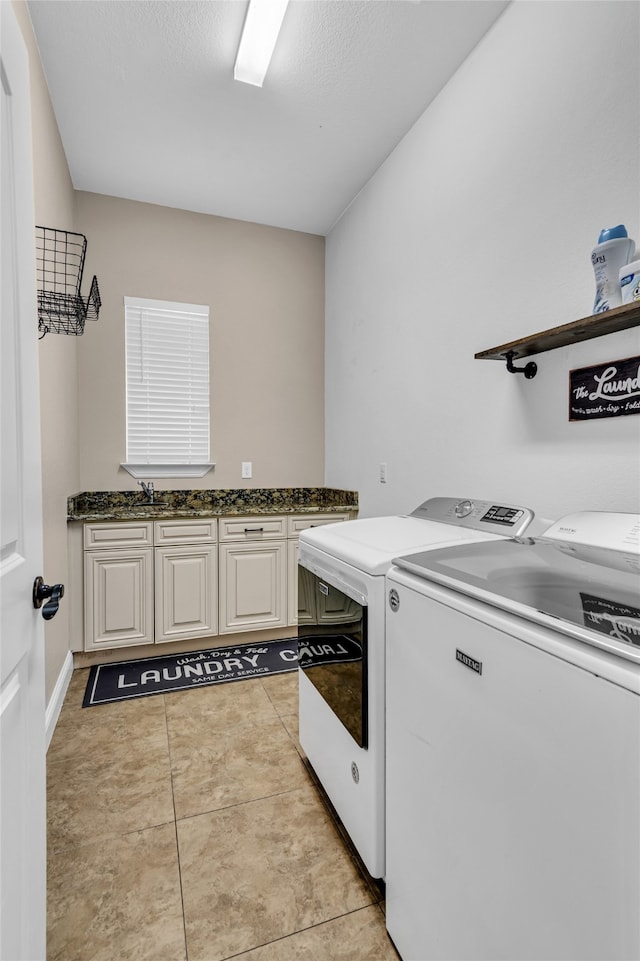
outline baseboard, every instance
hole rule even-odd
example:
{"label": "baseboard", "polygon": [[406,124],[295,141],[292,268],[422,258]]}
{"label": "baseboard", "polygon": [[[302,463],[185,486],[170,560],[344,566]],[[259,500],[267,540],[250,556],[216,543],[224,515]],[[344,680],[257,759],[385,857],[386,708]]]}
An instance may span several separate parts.
{"label": "baseboard", "polygon": [[68,651],[59,674],[53,691],[47,705],[45,717],[46,747],[48,748],[57,723],[67,690],[73,671],[73,656],[70,650]]}
{"label": "baseboard", "polygon": [[286,627],[233,633],[195,638],[184,641],[116,648],[111,648],[99,651],[85,652],[73,652],[73,667],[77,669],[86,668],[99,664],[105,664],[127,660],[136,660],[148,657],[194,652],[216,648],[263,642],[297,637],[297,626]]}

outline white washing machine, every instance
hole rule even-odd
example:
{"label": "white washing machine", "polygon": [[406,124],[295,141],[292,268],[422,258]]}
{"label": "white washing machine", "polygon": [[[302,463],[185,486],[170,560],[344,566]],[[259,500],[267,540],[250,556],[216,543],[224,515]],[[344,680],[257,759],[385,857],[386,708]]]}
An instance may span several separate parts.
{"label": "white washing machine", "polygon": [[448,498],[429,498],[410,515],[361,519],[304,531],[300,534],[298,635],[299,653],[299,736],[302,747],[372,877],[385,876],[384,810],[385,723],[385,574],[395,555],[453,544],[498,540],[524,532],[534,515],[529,509],[488,501]]}
{"label": "white washing machine", "polygon": [[468,545],[398,558],[387,574],[387,842],[386,917],[388,931],[404,961],[450,961],[634,959],[640,958],[640,515],[585,512],[562,518],[541,537]]}

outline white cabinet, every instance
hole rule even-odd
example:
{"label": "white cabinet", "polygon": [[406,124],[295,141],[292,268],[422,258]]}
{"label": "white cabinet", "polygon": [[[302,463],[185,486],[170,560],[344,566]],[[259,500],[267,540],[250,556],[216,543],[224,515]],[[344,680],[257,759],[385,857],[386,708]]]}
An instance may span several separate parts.
{"label": "white cabinet", "polygon": [[169,520],[157,521],[154,526],[155,560],[155,642],[160,643],[218,634],[216,521],[212,519],[197,520]]}
{"label": "white cabinet", "polygon": [[85,651],[185,640],[224,634],[295,627],[298,619],[298,536],[306,528],[349,520],[349,512],[276,516],[268,515],[214,518],[198,518],[91,523],[84,524],[85,622]]}
{"label": "white cabinet", "polygon": [[217,556],[215,519],[189,521],[127,522],[108,524],[87,524],[84,529],[85,607],[85,651],[186,639],[217,634]]}
{"label": "white cabinet", "polygon": [[85,583],[85,650],[95,650],[153,643],[153,536],[151,523],[125,523],[114,525],[85,525],[85,548],[99,548],[85,551],[84,561]]}
{"label": "white cabinet", "polygon": [[249,517],[220,520],[220,590],[219,597],[220,613],[219,626],[221,634],[284,627],[287,623],[287,566],[286,519],[282,517]]}

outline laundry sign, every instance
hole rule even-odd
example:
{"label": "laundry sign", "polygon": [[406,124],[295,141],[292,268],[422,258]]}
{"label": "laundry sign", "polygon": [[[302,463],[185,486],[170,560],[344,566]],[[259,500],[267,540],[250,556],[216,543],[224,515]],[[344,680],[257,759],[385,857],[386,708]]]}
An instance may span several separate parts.
{"label": "laundry sign", "polygon": [[583,610],[585,625],[598,632],[635,646],[640,647],[640,609],[580,592]]}
{"label": "laundry sign", "polygon": [[640,413],[640,355],[630,358],[570,371],[569,421],[577,421],[615,417]]}

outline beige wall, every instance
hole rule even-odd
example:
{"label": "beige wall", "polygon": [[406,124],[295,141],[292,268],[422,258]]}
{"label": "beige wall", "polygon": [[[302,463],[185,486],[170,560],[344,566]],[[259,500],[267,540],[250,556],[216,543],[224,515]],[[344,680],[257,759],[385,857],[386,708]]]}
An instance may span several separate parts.
{"label": "beige wall", "polygon": [[[36,224],[86,233],[88,243],[83,295],[94,272],[98,275],[103,305],[98,323],[89,323],[82,338],[49,333],[39,344],[41,409],[45,580],[69,585],[58,615],[46,626],[47,696],[49,700],[69,650],[78,647],[78,638],[71,638],[70,611],[79,607],[71,586],[66,516],[66,497],[81,490],[132,489],[136,482],[118,466],[125,459],[123,299],[124,295],[210,304],[212,375],[212,456],[217,468],[200,480],[155,482],[158,488],[205,487],[315,486],[323,484],[324,238],[316,236],[74,191],[26,6],[22,0],[12,0],[29,53],[31,70],[35,213]],[[241,481],[239,469],[243,460],[253,461],[253,480]]]}
{"label": "beige wall", "polygon": [[[63,335],[48,334],[39,343],[44,532],[44,578],[47,583],[70,583],[67,544],[66,499],[79,485],[78,456],[77,338]],[[29,54],[31,90],[35,224],[74,231],[74,192],[25,2],[13,3]],[[46,625],[46,694],[49,699],[69,648],[69,604],[63,600],[57,616]]]}
{"label": "beige wall", "polygon": [[[125,460],[125,370],[123,297],[130,296],[209,305],[211,337],[211,426],[213,471],[201,479],[155,481],[157,489],[301,486],[321,486],[324,481],[323,436],[324,354],[324,237],[78,191],[76,198],[77,226],[88,238],[86,273],[97,273],[103,304],[98,322],[89,324],[79,343],[79,392],[80,490],[135,489],[135,481],[118,465]],[[253,462],[252,480],[241,479],[241,461]]]}

